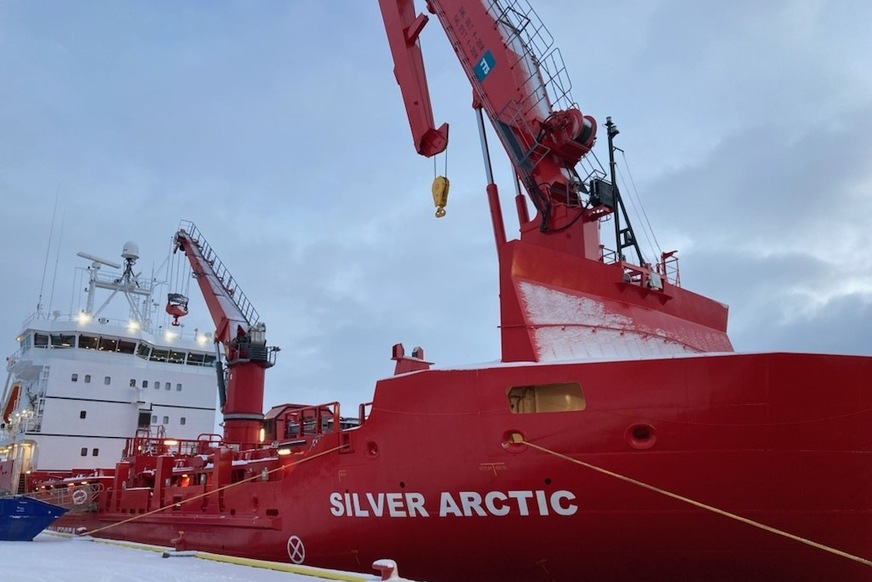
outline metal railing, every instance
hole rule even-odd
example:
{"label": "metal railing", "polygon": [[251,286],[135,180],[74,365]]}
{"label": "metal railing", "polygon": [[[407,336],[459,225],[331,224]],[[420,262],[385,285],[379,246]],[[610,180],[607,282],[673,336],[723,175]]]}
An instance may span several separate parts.
{"label": "metal railing", "polygon": [[179,234],[185,236],[197,247],[204,258],[211,266],[214,273],[227,293],[227,295],[252,327],[260,321],[260,316],[228,269],[224,265],[214,250],[193,222],[189,221],[181,221],[179,228]]}

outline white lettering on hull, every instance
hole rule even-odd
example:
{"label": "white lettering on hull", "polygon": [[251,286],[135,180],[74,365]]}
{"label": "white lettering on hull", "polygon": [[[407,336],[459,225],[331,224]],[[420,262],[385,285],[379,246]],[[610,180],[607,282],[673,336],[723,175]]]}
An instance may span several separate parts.
{"label": "white lettering on hull", "polygon": [[[440,492],[437,517],[501,517],[510,515],[529,516],[573,516],[578,510],[575,493],[565,490],[557,490],[553,492],[524,490],[520,491],[490,491],[483,494],[475,491]],[[424,495],[418,492],[339,493],[334,492],[329,495],[330,513],[336,517],[353,517],[357,518],[380,517],[400,518],[411,517],[431,517],[426,508]]]}

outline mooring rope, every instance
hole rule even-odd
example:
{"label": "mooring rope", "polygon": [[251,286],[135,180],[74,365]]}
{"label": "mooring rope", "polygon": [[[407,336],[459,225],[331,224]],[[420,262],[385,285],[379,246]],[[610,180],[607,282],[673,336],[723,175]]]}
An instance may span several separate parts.
{"label": "mooring rope", "polygon": [[[158,508],[93,530],[89,530],[75,535],[84,536],[89,535],[131,522],[172,508],[178,505],[199,499],[237,486],[252,481],[263,479],[263,473],[262,471],[257,474],[219,488],[202,493]],[[347,445],[340,445],[335,447],[307,457],[293,463],[286,464],[267,471],[267,475],[287,468],[295,466],[341,449]]]}
{"label": "mooring rope", "polygon": [[512,444],[522,444],[543,452],[595,471],[694,506],[766,531],[804,544],[861,564],[872,567],[872,560],[855,555],[776,528],[762,523],[718,508],[666,490],[632,478],[565,455],[525,440],[519,433],[512,433],[511,438]]}

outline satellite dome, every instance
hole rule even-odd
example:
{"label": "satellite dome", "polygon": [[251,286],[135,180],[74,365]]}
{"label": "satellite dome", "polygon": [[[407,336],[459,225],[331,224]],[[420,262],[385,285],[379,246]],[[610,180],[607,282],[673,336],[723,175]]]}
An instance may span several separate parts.
{"label": "satellite dome", "polygon": [[123,259],[137,260],[139,257],[139,249],[138,244],[132,241],[129,241],[124,244],[121,255]]}

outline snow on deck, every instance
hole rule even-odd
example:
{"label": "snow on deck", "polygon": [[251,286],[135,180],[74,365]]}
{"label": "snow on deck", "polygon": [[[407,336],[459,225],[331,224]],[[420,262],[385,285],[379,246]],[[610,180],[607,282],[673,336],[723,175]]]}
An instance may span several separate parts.
{"label": "snow on deck", "polygon": [[696,352],[667,330],[647,327],[627,316],[607,311],[602,301],[566,293],[528,282],[522,282],[517,286],[527,314],[528,322],[534,329],[534,335],[539,361],[553,361],[573,359],[604,358],[632,358],[648,356],[670,356]]}

